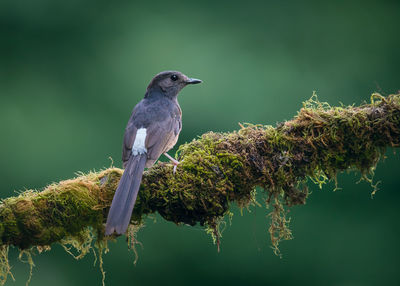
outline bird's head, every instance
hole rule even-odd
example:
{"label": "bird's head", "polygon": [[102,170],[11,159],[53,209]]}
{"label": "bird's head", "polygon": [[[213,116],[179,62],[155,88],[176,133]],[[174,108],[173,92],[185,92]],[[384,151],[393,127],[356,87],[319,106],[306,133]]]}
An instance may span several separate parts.
{"label": "bird's head", "polygon": [[147,91],[156,90],[160,89],[166,96],[173,97],[177,96],[181,89],[190,84],[197,84],[202,82],[200,79],[190,78],[178,71],[165,71],[156,75],[151,81],[147,88]]}

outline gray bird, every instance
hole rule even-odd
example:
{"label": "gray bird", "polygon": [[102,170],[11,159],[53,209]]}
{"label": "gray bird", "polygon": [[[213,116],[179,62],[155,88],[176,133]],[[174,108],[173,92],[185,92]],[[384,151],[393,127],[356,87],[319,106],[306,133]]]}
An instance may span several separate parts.
{"label": "gray bird", "polygon": [[177,100],[177,96],[181,89],[187,85],[201,83],[201,80],[190,78],[178,71],[165,71],[158,74],[153,78],[148,86],[144,98],[134,108],[125,130],[122,154],[123,165],[125,170],[121,178],[113,199],[108,215],[105,231],[105,235],[110,235],[114,233],[121,234],[125,233],[130,221],[131,216],[135,203],[140,185],[144,169],[152,166],[163,153],[171,160],[174,165],[174,173],[179,162],[166,153],[175,145],[182,127],[182,122],[181,118],[182,114],[181,109]]}

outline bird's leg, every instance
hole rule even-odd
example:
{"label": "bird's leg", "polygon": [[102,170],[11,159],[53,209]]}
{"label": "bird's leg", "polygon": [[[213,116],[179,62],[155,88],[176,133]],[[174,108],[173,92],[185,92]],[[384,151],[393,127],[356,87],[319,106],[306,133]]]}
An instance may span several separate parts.
{"label": "bird's leg", "polygon": [[180,162],[175,159],[167,153],[164,153],[164,154],[172,163],[174,165],[173,172],[175,175],[176,169],[177,167]]}

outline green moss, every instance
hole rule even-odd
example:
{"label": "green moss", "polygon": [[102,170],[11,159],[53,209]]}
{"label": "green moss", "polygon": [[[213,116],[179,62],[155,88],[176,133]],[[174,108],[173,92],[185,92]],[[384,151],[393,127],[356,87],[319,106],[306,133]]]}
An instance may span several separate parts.
{"label": "green moss", "polygon": [[[132,222],[138,229],[146,215],[157,212],[166,219],[177,224],[204,225],[219,246],[221,234],[220,227],[224,216],[232,213],[228,209],[234,203],[243,208],[255,203],[254,191],[257,186],[263,188],[267,198],[266,204],[269,209],[271,221],[269,231],[274,250],[279,255],[279,241],[292,238],[289,226],[290,219],[286,217],[287,207],[304,204],[309,194],[305,184],[309,179],[321,187],[330,180],[336,180],[338,172],[351,169],[360,171],[364,179],[369,177],[387,147],[398,147],[400,143],[400,95],[381,96],[374,94],[370,103],[358,107],[350,106],[333,107],[318,101],[315,95],[305,103],[294,119],[280,124],[276,127],[246,124],[238,131],[229,133],[207,133],[189,143],[181,145],[176,155],[181,162],[175,175],[172,164],[160,162],[144,173],[141,187],[132,217]],[[9,268],[5,254],[9,244],[24,250],[36,246],[42,249],[55,242],[61,243],[71,253],[70,245],[78,250],[75,257],[80,258],[89,252],[94,237],[100,254],[107,250],[103,224],[122,173],[121,169],[111,168],[97,173],[81,174],[77,178],[49,186],[41,192],[27,191],[17,197],[5,199],[0,205],[0,239],[1,243],[0,278],[7,276]],[[135,244],[134,233],[129,234],[131,243]],[[99,260],[102,266],[101,254]]]}
{"label": "green moss", "polygon": [[[178,157],[181,161],[175,176],[172,171],[172,165],[168,172],[164,172],[160,175],[160,171],[165,169],[166,164],[161,164],[156,166],[147,172],[144,181],[144,185],[149,184],[154,191],[148,192],[141,190],[135,210],[139,210],[141,214],[154,211],[155,209],[165,218],[178,224],[183,223],[193,225],[198,222],[202,225],[213,218],[224,215],[228,208],[228,200],[235,195],[234,186],[241,181],[237,179],[243,168],[242,159],[237,155],[229,152],[225,149],[220,149],[220,144],[224,135],[210,132],[202,136],[199,140],[195,140],[182,146],[178,151]],[[145,209],[142,202],[153,201],[151,208]]]}

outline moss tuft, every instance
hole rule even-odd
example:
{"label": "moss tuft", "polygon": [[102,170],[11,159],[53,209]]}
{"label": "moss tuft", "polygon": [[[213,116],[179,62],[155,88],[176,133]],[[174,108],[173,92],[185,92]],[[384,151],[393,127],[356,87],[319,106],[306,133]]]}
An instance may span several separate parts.
{"label": "moss tuft", "polygon": [[8,276],[10,276],[15,282],[15,280],[11,272],[11,268],[9,264],[8,257],[9,246],[7,245],[1,245],[0,248],[0,285],[4,285],[7,280]]}

